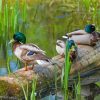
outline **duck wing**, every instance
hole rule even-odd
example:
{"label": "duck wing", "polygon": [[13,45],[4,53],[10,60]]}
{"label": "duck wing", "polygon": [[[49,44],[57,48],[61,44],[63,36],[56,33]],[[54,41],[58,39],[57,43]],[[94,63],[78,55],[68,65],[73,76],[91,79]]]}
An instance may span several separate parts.
{"label": "duck wing", "polygon": [[24,49],[28,51],[41,52],[39,53],[45,54],[45,51],[44,51],[37,46],[37,45],[31,43],[29,44],[23,44],[19,46],[21,47],[19,48]]}
{"label": "duck wing", "polygon": [[50,59],[45,55],[45,51],[41,50],[37,45],[31,44],[24,44],[26,45],[22,44],[24,45],[20,45],[20,49],[23,51],[21,55],[22,60],[28,63],[31,63],[35,61],[36,60],[42,60],[47,61]]}

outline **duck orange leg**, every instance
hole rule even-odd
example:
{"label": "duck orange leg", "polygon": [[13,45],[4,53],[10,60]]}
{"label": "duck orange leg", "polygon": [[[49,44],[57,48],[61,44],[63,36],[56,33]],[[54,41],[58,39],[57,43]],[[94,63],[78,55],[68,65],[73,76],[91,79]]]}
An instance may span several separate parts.
{"label": "duck orange leg", "polygon": [[34,65],[32,67],[28,66],[27,67],[27,63],[25,63],[25,71],[32,70]]}
{"label": "duck orange leg", "polygon": [[25,63],[25,71],[27,71],[28,70],[27,65],[27,63]]}

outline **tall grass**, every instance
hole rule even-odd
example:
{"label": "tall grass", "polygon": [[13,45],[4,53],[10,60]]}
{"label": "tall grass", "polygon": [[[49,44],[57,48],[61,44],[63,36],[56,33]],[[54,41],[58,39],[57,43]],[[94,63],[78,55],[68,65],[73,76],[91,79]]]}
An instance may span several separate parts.
{"label": "tall grass", "polygon": [[83,2],[84,7],[85,5],[86,11],[87,11],[91,12],[90,11],[91,0],[82,0]]}
{"label": "tall grass", "polygon": [[[1,21],[2,13],[2,0],[0,0],[0,21]],[[0,22],[0,23],[1,23],[1,22]]]}
{"label": "tall grass", "polygon": [[32,90],[30,98],[30,100],[36,100],[36,91],[35,93],[36,87],[36,80],[34,79],[32,83]]}
{"label": "tall grass", "polygon": [[16,0],[16,3],[14,9],[14,24],[13,22],[14,26],[13,24],[14,28],[13,26],[14,32],[15,33],[17,31],[19,31],[18,19],[19,11],[19,0]]}
{"label": "tall grass", "polygon": [[5,53],[6,57],[6,62],[8,73],[9,75],[11,73],[10,64],[10,58],[8,52],[8,45],[9,31],[9,13],[8,2],[6,0],[4,7],[4,17],[3,30],[4,28],[3,35],[3,39],[5,39],[4,44],[2,45],[4,45],[6,50],[5,51],[6,55]]}
{"label": "tall grass", "polygon": [[[0,37],[2,37],[2,0],[0,0]],[[0,42],[2,41],[1,39]],[[1,43],[0,46],[1,48]]]}
{"label": "tall grass", "polygon": [[71,64],[70,63],[69,52],[68,45],[68,41],[66,41],[66,46],[65,57],[65,61],[64,74],[64,85],[63,83],[64,87],[64,100],[68,100],[68,86],[69,76]]}
{"label": "tall grass", "polygon": [[24,0],[23,5],[23,21],[25,22],[27,18],[27,0]]}

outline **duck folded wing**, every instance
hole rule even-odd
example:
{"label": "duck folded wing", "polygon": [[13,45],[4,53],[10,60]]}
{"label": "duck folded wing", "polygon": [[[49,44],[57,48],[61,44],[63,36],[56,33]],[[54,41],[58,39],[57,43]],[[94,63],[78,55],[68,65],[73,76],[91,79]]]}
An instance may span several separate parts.
{"label": "duck folded wing", "polygon": [[41,52],[39,53],[45,54],[45,51],[41,50],[37,45],[30,43],[32,44],[27,44],[23,45],[25,44],[20,45],[20,49],[24,49],[28,51]]}
{"label": "duck folded wing", "polygon": [[88,33],[83,30],[76,30],[78,31],[74,31],[67,34],[68,35],[83,35]]}
{"label": "duck folded wing", "polygon": [[[29,46],[23,45],[20,46],[20,47],[22,51],[21,56],[22,60],[25,62],[32,62],[36,60],[45,60],[46,61],[50,59],[45,55],[44,51],[42,51],[39,47],[38,51],[36,47],[32,47],[28,45]],[[30,48],[27,48],[28,47]]]}

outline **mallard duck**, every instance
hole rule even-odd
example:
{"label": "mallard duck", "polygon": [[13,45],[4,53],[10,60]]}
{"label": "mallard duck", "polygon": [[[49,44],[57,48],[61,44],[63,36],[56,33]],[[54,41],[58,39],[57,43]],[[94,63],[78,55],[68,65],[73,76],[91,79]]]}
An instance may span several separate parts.
{"label": "mallard duck", "polygon": [[95,45],[98,40],[98,35],[96,31],[95,33],[95,26],[91,24],[87,25],[86,25],[84,30],[79,30],[72,32],[68,33],[64,36],[61,36],[66,39],[67,38],[68,38],[75,41],[75,43],[83,45]]}
{"label": "mallard duck", "polygon": [[57,53],[63,56],[64,56],[65,52],[65,42],[62,40],[57,40],[56,45],[56,49]]}
{"label": "mallard duck", "polygon": [[[72,40],[67,40],[68,42],[68,50],[70,53],[70,60],[73,61],[76,57],[77,47],[74,41]],[[64,56],[65,55],[65,51],[66,45],[64,40],[57,40],[56,45],[56,50],[59,55]]]}
{"label": "mallard duck", "polygon": [[49,61],[49,58],[45,55],[45,51],[41,50],[37,45],[31,43],[29,44],[25,44],[26,42],[26,38],[24,34],[20,32],[18,32],[14,34],[13,37],[13,39],[9,42],[14,44],[12,45],[14,46],[12,46],[14,54],[18,57],[17,58],[25,64],[25,68],[26,72],[28,69],[27,65],[33,65],[33,67],[35,63],[41,64],[46,63],[50,62]]}

